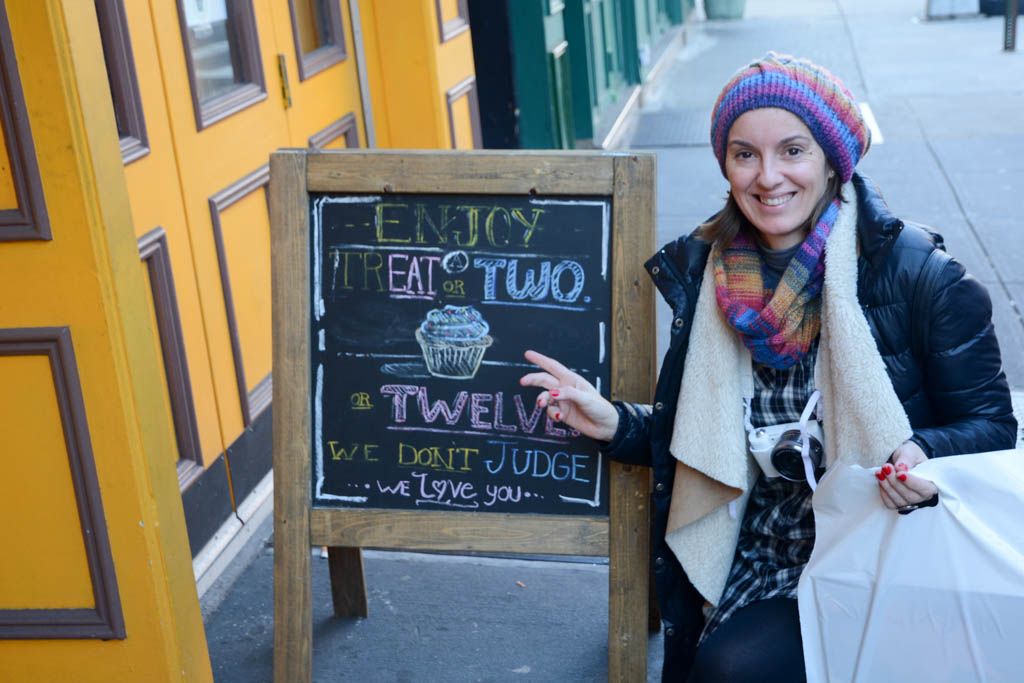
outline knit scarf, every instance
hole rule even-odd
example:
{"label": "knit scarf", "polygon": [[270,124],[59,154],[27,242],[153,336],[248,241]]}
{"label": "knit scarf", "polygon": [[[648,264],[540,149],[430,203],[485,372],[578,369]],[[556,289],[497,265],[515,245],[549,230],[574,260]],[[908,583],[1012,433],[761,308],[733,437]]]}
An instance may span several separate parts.
{"label": "knit scarf", "polygon": [[802,360],[820,331],[821,292],[825,267],[825,244],[839,213],[841,202],[837,199],[830,204],[789,263],[774,291],[766,290],[762,268],[762,259],[753,238],[744,231],[739,232],[730,245],[714,253],[715,292],[718,305],[730,326],[736,331],[756,362],[778,369],[787,369]]}

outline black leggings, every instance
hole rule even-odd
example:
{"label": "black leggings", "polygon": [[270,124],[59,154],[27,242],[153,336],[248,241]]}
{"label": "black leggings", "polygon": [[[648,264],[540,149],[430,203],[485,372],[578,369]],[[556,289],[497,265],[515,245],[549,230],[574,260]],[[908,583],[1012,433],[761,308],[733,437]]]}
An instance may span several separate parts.
{"label": "black leggings", "polygon": [[774,598],[752,603],[738,610],[705,639],[698,649],[688,683],[760,683],[770,681],[774,683],[804,683],[805,673],[797,601],[790,598]]}

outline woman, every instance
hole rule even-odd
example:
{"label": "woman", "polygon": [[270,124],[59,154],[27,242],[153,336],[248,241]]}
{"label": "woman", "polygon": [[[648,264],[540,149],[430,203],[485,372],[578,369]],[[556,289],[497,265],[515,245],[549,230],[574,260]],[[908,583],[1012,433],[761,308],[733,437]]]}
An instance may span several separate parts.
{"label": "woman", "polygon": [[[712,115],[711,145],[731,189],[724,209],[690,235],[664,247],[646,266],[674,313],[669,344],[652,406],[606,401],[587,382],[552,359],[532,351],[526,357],[542,370],[522,377],[521,384],[543,388],[538,400],[551,417],[605,443],[602,450],[614,460],[653,467],[653,568],[664,625],[665,681],[803,681],[804,671],[796,597],[797,582],[815,541],[810,495],[823,467],[847,462],[872,468],[884,506],[905,513],[937,501],[935,485],[913,474],[913,467],[930,457],[1013,448],[1016,428],[985,289],[941,250],[941,237],[892,216],[874,185],[853,170],[870,145],[870,134],[850,93],[834,75],[807,61],[771,53],[738,72],[721,92]],[[748,456],[748,436],[764,454],[763,427],[802,422],[788,468],[765,455],[763,467]],[[808,435],[822,435],[823,462],[814,463]]]}

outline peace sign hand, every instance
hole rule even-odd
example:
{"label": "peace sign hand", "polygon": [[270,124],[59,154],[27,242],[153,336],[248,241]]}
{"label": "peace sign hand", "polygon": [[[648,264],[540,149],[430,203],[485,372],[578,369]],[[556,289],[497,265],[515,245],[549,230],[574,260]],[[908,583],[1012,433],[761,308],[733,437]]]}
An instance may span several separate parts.
{"label": "peace sign hand", "polygon": [[529,350],[524,353],[527,360],[540,367],[542,371],[528,374],[520,378],[520,385],[538,387],[545,390],[537,397],[537,405],[546,408],[548,416],[553,420],[562,422],[583,434],[596,440],[612,441],[618,427],[619,415],[614,406],[607,400],[586,380],[557,361],[535,351]]}

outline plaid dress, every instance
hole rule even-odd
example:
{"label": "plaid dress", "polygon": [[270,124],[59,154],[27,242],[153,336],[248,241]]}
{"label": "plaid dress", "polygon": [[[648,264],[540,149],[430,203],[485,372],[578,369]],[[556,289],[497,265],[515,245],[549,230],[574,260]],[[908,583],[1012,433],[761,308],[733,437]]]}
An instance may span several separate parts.
{"label": "plaid dress", "polygon": [[[743,519],[733,564],[720,603],[708,614],[700,642],[738,610],[755,601],[778,597],[796,598],[798,581],[812,551],[815,535],[810,488],[806,481],[792,482],[780,477],[769,479],[762,473],[752,489]],[[789,369],[779,370],[760,364],[754,364],[754,395],[751,404],[751,423],[756,427],[798,421],[814,388],[813,376],[818,344],[816,338],[805,357]]]}

